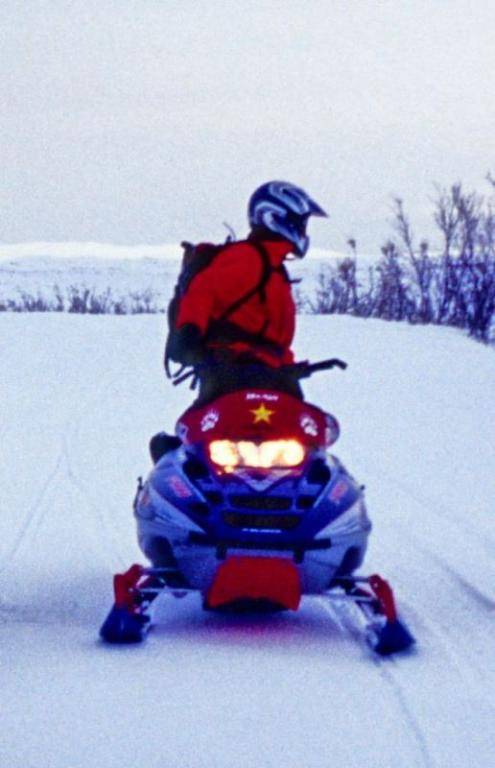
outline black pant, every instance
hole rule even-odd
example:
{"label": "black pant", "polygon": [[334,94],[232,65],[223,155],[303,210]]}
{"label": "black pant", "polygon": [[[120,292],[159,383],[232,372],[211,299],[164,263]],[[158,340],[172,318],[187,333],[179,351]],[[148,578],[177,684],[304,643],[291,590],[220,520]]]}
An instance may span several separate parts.
{"label": "black pant", "polygon": [[191,407],[200,407],[223,395],[245,389],[270,389],[288,394],[298,399],[304,400],[304,396],[298,380],[294,373],[286,368],[275,368],[256,362],[219,363],[201,372],[198,377],[199,383],[199,394]]}

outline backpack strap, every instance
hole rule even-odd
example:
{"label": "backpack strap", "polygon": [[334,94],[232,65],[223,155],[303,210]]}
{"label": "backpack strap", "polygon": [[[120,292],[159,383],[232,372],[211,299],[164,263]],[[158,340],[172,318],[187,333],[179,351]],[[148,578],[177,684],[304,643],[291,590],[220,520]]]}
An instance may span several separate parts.
{"label": "backpack strap", "polygon": [[[262,262],[262,272],[259,282],[237,299],[215,320],[211,321],[206,336],[206,341],[212,343],[227,344],[242,341],[265,350],[277,356],[283,356],[284,349],[275,343],[267,341],[264,336],[268,323],[267,319],[259,330],[255,333],[250,333],[234,323],[228,322],[228,318],[253,297],[258,293],[262,302],[266,303],[266,286],[273,272],[279,272],[287,282],[291,282],[284,264],[277,267],[272,266],[268,252],[262,244],[249,239],[248,243],[258,252]],[[174,324],[174,314],[177,310],[179,299],[186,291],[191,279],[187,272],[188,263],[193,253],[192,248],[189,243],[182,243],[187,257],[184,272],[179,277],[173,302],[169,306],[169,327],[172,331]],[[165,368],[168,378],[173,378],[170,370],[169,335],[165,351],[164,362]],[[215,252],[206,252],[204,266],[208,266],[213,260],[214,256],[230,244],[226,242],[225,246],[215,247]],[[182,373],[187,366],[182,366],[178,374]]]}
{"label": "backpack strap", "polygon": [[262,273],[259,282],[234,302],[215,320],[210,323],[206,339],[208,343],[219,344],[229,344],[237,342],[244,342],[266,351],[278,357],[282,357],[284,353],[284,348],[265,339],[265,334],[268,323],[267,319],[255,334],[245,330],[227,319],[238,309],[258,293],[262,302],[266,303],[266,286],[273,272],[280,272],[286,281],[290,282],[286,268],[283,264],[278,267],[272,267],[269,255],[265,247],[259,242],[248,241],[258,252],[262,260]]}
{"label": "backpack strap", "polygon": [[248,241],[258,252],[262,261],[262,272],[260,280],[257,284],[234,302],[217,318],[216,323],[220,323],[224,321],[254,296],[259,292],[261,301],[264,303],[266,302],[266,286],[272,273],[276,271],[281,272],[285,279],[288,279],[287,271],[283,265],[279,267],[272,267],[270,260],[269,255],[266,249],[260,242]]}

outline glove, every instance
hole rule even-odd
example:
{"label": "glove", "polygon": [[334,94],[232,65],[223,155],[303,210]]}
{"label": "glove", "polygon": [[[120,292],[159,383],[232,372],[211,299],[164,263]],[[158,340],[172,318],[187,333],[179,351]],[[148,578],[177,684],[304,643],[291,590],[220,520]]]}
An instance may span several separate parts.
{"label": "glove", "polygon": [[194,366],[204,361],[206,354],[206,350],[202,338],[200,329],[195,325],[191,323],[187,323],[178,329],[174,329],[168,337],[166,350],[169,357],[175,361],[184,365],[190,366]]}

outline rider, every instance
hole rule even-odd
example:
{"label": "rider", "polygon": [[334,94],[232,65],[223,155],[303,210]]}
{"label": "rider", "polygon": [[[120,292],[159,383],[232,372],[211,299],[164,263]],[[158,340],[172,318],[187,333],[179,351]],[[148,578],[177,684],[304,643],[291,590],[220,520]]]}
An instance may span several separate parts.
{"label": "rider", "polygon": [[[270,388],[285,392],[302,399],[303,395],[297,378],[289,366],[295,361],[291,347],[295,329],[295,306],[284,261],[291,254],[302,259],[310,246],[306,230],[309,216],[327,216],[324,210],[302,189],[288,182],[271,181],[257,188],[249,200],[248,213],[250,231],[247,240],[226,244],[208,266],[195,275],[181,299],[175,323],[167,339],[166,356],[185,366],[193,366],[199,379],[199,395],[192,407],[197,407],[223,394],[246,388]],[[160,433],[151,440],[150,448],[154,461],[167,450],[177,446],[179,440]]]}
{"label": "rider", "polygon": [[298,381],[284,368],[295,361],[291,348],[295,327],[295,306],[284,261],[291,253],[301,259],[306,253],[310,244],[306,229],[309,216],[327,216],[322,208],[301,188],[286,182],[273,181],[262,185],[251,196],[248,207],[250,230],[247,240],[228,244],[212,261],[210,265],[194,277],[180,303],[175,328],[171,331],[166,349],[172,359],[185,365],[198,366],[200,389],[195,405],[200,405],[222,394],[249,386],[268,386],[302,397]]}

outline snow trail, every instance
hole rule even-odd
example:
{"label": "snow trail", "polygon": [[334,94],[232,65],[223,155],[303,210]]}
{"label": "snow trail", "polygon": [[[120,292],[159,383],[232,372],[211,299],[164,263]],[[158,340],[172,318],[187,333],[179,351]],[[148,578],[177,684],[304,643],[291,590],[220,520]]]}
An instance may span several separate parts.
{"label": "snow trail", "polygon": [[164,333],[162,317],[2,316],[0,455],[0,649],[3,729],[0,762],[10,768],[81,768],[132,765],[222,768],[234,762],[240,768],[344,765],[348,768],[460,768],[468,760],[478,768],[492,768],[495,672],[493,625],[495,617],[492,505],[495,488],[495,424],[490,387],[495,375],[494,353],[446,329],[409,327],[340,317],[301,317],[297,344],[303,358],[343,357],[349,370],[316,377],[305,386],[307,397],[339,416],[343,434],[334,451],[365,486],[374,528],[365,572],[379,572],[393,584],[401,610],[419,640],[416,652],[394,660],[376,660],[353,634],[344,616],[318,599],[305,599],[300,612],[268,616],[226,617],[204,613],[196,596],[164,601],[158,608],[163,622],[140,648],[106,648],[97,642],[97,630],[111,602],[111,574],[143,558],[136,545],[131,506],[137,476],[148,471],[147,438],[160,428],[171,430],[176,417],[192,398],[189,389],[166,386],[160,366]]}

